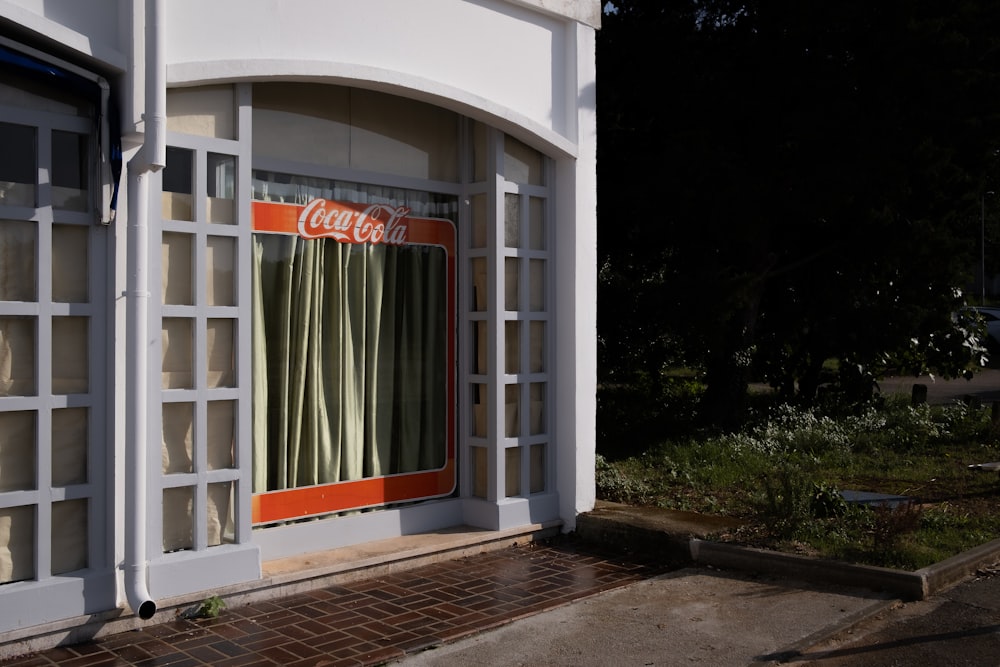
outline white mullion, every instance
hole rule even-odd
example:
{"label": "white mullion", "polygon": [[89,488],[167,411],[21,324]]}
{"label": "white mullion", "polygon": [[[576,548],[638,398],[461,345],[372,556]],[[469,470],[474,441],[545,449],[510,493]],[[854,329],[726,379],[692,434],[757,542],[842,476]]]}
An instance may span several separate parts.
{"label": "white mullion", "polygon": [[51,578],[51,565],[52,503],[50,498],[43,501],[40,497],[36,507],[35,557],[36,577],[39,581]]}
{"label": "white mullion", "polygon": [[[51,504],[53,500],[51,492],[51,471],[52,463],[51,440],[51,421],[53,326],[54,309],[52,303],[51,257],[52,237],[52,210],[50,205],[38,209],[36,260],[37,264],[36,282],[38,310],[36,322],[36,394],[40,399],[36,408],[36,488],[47,493],[39,493],[35,516],[35,557],[36,577],[40,580],[51,577]],[[38,128],[39,205],[43,202],[42,187],[43,173],[51,175],[51,153],[50,132],[48,128]],[[50,198],[52,189],[46,185],[45,196]]]}
{"label": "white mullion", "polygon": [[487,392],[490,398],[487,407],[487,430],[488,458],[492,463],[487,472],[487,500],[496,503],[502,498],[505,485],[505,422],[506,398],[503,360],[505,328],[505,276],[504,219],[503,134],[490,128],[487,140],[487,164],[493,166],[489,171],[492,175],[488,185],[488,202],[492,202],[492,206],[487,206],[487,363]]}
{"label": "white mullion", "polygon": [[522,496],[528,496],[530,488],[530,448],[524,444],[529,440],[531,415],[530,382],[525,379],[530,377],[530,324],[532,285],[531,280],[531,254],[528,250],[530,243],[530,196],[522,193],[519,188],[518,213],[520,220],[518,246],[519,276],[519,296],[517,321],[518,331],[521,337],[519,351],[519,369],[522,373],[518,376],[519,418],[520,424],[518,446],[521,451],[520,487]]}
{"label": "white mullion", "polygon": [[52,320],[53,316],[51,268],[52,228],[53,220],[51,202],[51,128],[47,126],[36,126],[37,208],[36,283],[38,310],[36,325],[35,393],[40,399],[37,404],[35,429],[36,487],[40,491],[35,506],[35,575],[38,580],[51,578],[51,536],[52,526],[51,463],[51,400],[45,400],[52,396]]}
{"label": "white mullion", "polygon": [[195,475],[197,482],[193,487],[188,487],[193,491],[192,504],[192,547],[194,551],[204,551],[207,547],[207,484],[204,471]]}
{"label": "white mullion", "polygon": [[[102,402],[97,397],[110,396],[107,378],[107,360],[104,352],[107,348],[107,315],[103,293],[98,287],[104,285],[102,271],[106,264],[106,245],[101,242],[108,235],[104,226],[92,225],[88,231],[87,267],[88,285],[88,302],[91,306],[90,324],[89,329],[91,337],[88,347],[89,359],[89,381],[87,399],[87,444],[86,448],[87,466],[86,478],[87,484],[87,562],[90,568],[104,567],[109,561],[106,555],[106,523],[104,519],[104,505],[106,496],[101,490],[105,488],[106,473],[103,463],[103,450],[105,426],[104,415],[94,408]],[[99,182],[91,187],[101,187]]]}
{"label": "white mullion", "polygon": [[36,415],[36,470],[37,488],[49,492],[39,494],[36,510],[36,575],[39,580],[51,577],[51,567],[52,503],[55,499],[52,494],[51,483],[52,458],[51,451],[51,406],[44,402],[40,402]]}
{"label": "white mullion", "polygon": [[195,551],[201,551],[207,548],[207,492],[205,472],[207,467],[207,374],[208,370],[207,351],[207,337],[208,313],[205,301],[207,238],[207,181],[208,175],[207,152],[203,147],[193,151],[192,196],[193,223],[192,295],[194,322],[194,374],[192,385],[194,392],[192,461],[196,482],[192,490],[192,546]]}
{"label": "white mullion", "polygon": [[457,425],[456,464],[459,495],[464,498],[472,496],[474,472],[472,468],[472,424],[471,411],[474,405],[472,400],[473,372],[476,368],[476,359],[472,353],[477,350],[478,321],[472,318],[471,292],[472,258],[468,249],[471,242],[472,217],[471,194],[465,193],[461,196],[458,217],[459,229],[469,231],[458,245],[456,261],[458,262],[457,293],[458,306],[455,325],[459,327],[457,334],[456,359],[457,390],[452,408],[456,411]]}
{"label": "white mullion", "polygon": [[472,373],[475,363],[472,353],[475,349],[476,325],[471,318],[471,308],[469,298],[471,279],[471,259],[469,251],[472,241],[472,197],[470,184],[475,180],[471,162],[472,144],[470,140],[471,121],[460,115],[458,125],[458,149],[460,190],[457,214],[457,241],[455,245],[456,279],[455,297],[457,304],[454,321],[451,326],[457,327],[454,366],[449,370],[455,374],[456,388],[455,395],[449,409],[453,411],[451,421],[456,429],[455,453],[456,475],[456,485],[460,498],[471,497],[472,486],[471,481],[474,472],[471,468],[471,429],[472,421],[468,413],[471,409]]}
{"label": "white mullion", "polygon": [[235,537],[236,544],[250,543],[252,536],[253,433],[252,426],[252,260],[253,256],[251,218],[252,182],[252,89],[251,84],[238,84],[236,88],[237,120],[237,150],[234,192],[236,211],[237,248],[234,263],[237,314],[234,346],[237,358],[236,369],[236,423],[234,427],[234,463],[239,475],[233,482]]}
{"label": "white mullion", "polygon": [[544,271],[545,287],[543,298],[545,299],[543,344],[543,370],[540,374],[544,381],[543,432],[545,437],[544,464],[544,490],[549,491],[557,488],[556,473],[555,428],[556,424],[555,405],[555,392],[551,378],[557,377],[554,369],[556,357],[552,344],[555,339],[555,319],[552,315],[555,302],[555,272],[554,259],[555,217],[554,213],[555,191],[555,162],[550,158],[545,156],[543,171],[546,187],[542,208],[544,257],[546,262]]}

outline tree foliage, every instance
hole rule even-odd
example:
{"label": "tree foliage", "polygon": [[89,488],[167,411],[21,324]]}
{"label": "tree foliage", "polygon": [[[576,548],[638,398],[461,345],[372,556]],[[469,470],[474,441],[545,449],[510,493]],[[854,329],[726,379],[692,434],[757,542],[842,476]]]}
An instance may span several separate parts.
{"label": "tree foliage", "polygon": [[956,375],[965,371],[980,351],[973,325],[952,318],[976,274],[981,194],[992,187],[1000,131],[1000,6],[982,0],[942,3],[931,0],[846,0],[835,3],[747,0],[615,0],[598,35],[599,330],[602,380],[611,383],[658,377],[665,366],[680,364],[703,368],[708,382],[702,415],[722,427],[738,425],[749,380],[756,375],[805,400],[815,399],[824,360],[840,360],[840,387],[864,394],[886,369]]}

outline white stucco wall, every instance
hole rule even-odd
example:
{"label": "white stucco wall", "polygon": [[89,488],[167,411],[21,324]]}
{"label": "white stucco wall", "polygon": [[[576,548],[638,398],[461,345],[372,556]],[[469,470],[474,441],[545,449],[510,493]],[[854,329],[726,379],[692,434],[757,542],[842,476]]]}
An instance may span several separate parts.
{"label": "white stucco wall", "polygon": [[0,16],[11,21],[29,33],[35,33],[60,43],[71,52],[115,70],[124,70],[127,66],[128,43],[122,39],[122,21],[131,0],[0,0]]}
{"label": "white stucco wall", "polygon": [[576,114],[565,83],[575,81],[574,45],[576,22],[539,12],[505,1],[423,0],[417,5],[390,0],[367,0],[363,2],[331,2],[327,0],[298,0],[292,4],[275,0],[171,0],[167,5],[167,77],[170,86],[269,77],[336,81],[396,92],[443,105],[523,135],[525,129],[564,152],[575,153]]}

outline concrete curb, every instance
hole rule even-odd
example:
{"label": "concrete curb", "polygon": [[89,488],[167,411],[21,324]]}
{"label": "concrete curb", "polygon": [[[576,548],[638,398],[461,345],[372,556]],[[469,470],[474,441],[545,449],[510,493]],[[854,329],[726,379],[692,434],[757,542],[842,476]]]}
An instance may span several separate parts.
{"label": "concrete curb", "polygon": [[616,503],[599,502],[594,510],[577,517],[576,534],[583,539],[622,547],[629,551],[660,553],[669,562],[700,565],[747,572],[764,573],[817,584],[856,587],[888,593],[908,601],[925,599],[963,581],[982,567],[1000,561],[1000,538],[920,570],[910,571],[847,563],[716,542],[704,538],[719,529],[720,517],[704,517],[699,524],[699,516],[691,513],[649,508],[636,508]]}
{"label": "concrete curb", "polygon": [[909,571],[824,560],[691,538],[689,542],[692,563],[722,568],[766,573],[831,585],[856,586],[889,593],[908,601],[925,599],[951,587],[971,576],[981,567],[1000,561],[1000,539],[979,546],[940,562],[916,571]]}
{"label": "concrete curb", "polygon": [[923,578],[915,573],[871,566],[849,564],[722,543],[718,543],[692,538],[689,543],[692,562],[695,564],[733,570],[757,572],[820,584],[865,588],[889,593],[907,600],[922,599],[924,588]]}

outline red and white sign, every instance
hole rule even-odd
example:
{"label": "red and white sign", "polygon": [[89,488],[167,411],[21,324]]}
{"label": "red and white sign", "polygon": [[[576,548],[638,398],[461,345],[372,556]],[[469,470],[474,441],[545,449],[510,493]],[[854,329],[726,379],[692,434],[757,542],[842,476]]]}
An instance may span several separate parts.
{"label": "red and white sign", "polygon": [[257,201],[253,202],[253,231],[285,233],[294,233],[306,239],[331,238],[344,243],[366,243],[392,245],[403,245],[410,242],[408,231],[410,209],[402,206],[396,207],[384,204],[363,204],[334,201],[318,198],[303,206]]}

